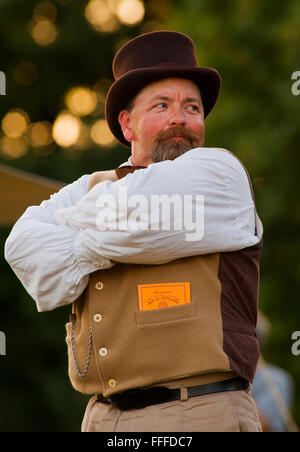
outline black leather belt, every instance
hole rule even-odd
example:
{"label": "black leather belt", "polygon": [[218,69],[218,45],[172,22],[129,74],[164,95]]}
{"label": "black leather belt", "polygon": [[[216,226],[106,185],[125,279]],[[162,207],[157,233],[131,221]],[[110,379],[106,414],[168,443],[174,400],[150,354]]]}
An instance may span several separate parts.
{"label": "black leather belt", "polygon": [[[123,393],[111,395],[110,398],[105,398],[101,395],[97,395],[97,401],[102,403],[109,404],[123,411],[134,409],[141,409],[151,405],[159,404],[177,400],[181,400],[181,389],[171,389],[164,387],[154,387],[147,389],[140,389],[130,390]],[[227,380],[203,385],[190,387],[187,388],[187,394],[188,398],[215,393],[229,391],[246,390],[249,386],[249,382],[240,377]]]}

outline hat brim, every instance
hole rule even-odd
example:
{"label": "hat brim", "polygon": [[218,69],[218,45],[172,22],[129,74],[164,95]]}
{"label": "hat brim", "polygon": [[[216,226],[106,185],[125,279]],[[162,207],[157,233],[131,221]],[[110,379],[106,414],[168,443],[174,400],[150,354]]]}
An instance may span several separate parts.
{"label": "hat brim", "polygon": [[150,68],[132,70],[113,83],[107,95],[106,104],[106,117],[110,130],[118,141],[127,147],[131,146],[129,142],[124,138],[123,133],[118,120],[119,114],[137,94],[140,90],[150,83],[167,78],[182,78],[192,80],[198,87],[200,91],[204,109],[204,118],[208,115],[214,106],[218,98],[221,88],[222,83],[220,74],[215,69],[211,68],[184,67],[182,68],[176,67],[172,68],[168,67]]}

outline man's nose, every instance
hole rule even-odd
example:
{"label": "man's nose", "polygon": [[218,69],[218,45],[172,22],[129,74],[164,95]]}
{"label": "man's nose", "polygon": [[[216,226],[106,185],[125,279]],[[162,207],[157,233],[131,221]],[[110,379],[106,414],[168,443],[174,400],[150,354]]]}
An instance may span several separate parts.
{"label": "man's nose", "polygon": [[178,126],[178,125],[182,126],[186,124],[186,119],[184,113],[181,108],[173,107],[170,112],[169,121],[169,126]]}

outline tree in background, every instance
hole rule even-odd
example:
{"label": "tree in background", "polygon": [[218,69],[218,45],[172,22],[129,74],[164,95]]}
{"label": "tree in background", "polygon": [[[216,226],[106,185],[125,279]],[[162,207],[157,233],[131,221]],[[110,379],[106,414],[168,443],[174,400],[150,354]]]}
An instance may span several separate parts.
{"label": "tree in background", "polygon": [[[255,188],[257,207],[265,229],[261,279],[260,306],[272,322],[272,337],[265,350],[266,359],[289,370],[296,384],[295,418],[300,422],[300,358],[292,354],[292,332],[299,330],[300,308],[298,301],[300,273],[299,259],[300,249],[298,236],[300,217],[298,186],[300,159],[297,147],[300,137],[300,97],[292,94],[292,74],[300,68],[299,50],[300,38],[300,3],[296,0],[225,0],[221,2],[216,0],[90,0],[2,0],[0,7],[0,38],[1,46],[0,69],[6,76],[6,96],[0,96],[0,163],[66,183],[71,182],[82,175],[101,169],[110,169],[127,160],[129,152],[114,140],[107,129],[104,113],[105,96],[113,79],[111,65],[115,53],[124,42],[140,33],[163,29],[176,30],[187,34],[196,42],[199,65],[217,67],[223,78],[223,91],[213,114],[207,118],[206,146],[224,147],[235,153],[247,166]],[[67,375],[67,359],[64,341],[64,326],[70,311],[68,307],[49,313],[37,314],[35,306],[2,257],[0,264],[1,304],[0,330],[5,332],[7,340],[7,355],[1,358],[1,398],[0,431],[78,431],[87,399],[71,389]],[[2,248],[9,231],[4,229],[0,232]]]}

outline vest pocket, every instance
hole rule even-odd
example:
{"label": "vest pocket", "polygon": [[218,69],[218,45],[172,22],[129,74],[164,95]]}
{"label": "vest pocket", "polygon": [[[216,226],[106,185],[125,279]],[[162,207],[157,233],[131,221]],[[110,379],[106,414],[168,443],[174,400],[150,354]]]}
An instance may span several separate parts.
{"label": "vest pocket", "polygon": [[144,311],[139,311],[135,312],[135,319],[137,325],[148,325],[169,322],[188,319],[193,318],[197,316],[197,308],[195,304],[191,303],[185,305],[159,309]]}

